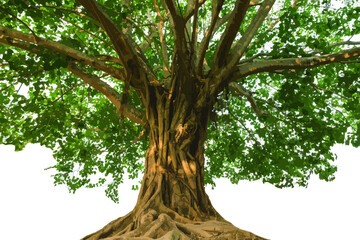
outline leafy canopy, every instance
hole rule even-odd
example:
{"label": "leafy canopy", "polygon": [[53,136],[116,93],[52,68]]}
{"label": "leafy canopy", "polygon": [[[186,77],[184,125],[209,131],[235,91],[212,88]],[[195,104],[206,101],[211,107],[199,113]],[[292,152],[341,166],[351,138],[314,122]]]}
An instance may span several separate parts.
{"label": "leafy canopy", "polygon": [[[0,11],[0,81],[0,144],[13,144],[18,152],[28,143],[38,143],[52,149],[56,160],[55,184],[66,184],[72,192],[83,186],[88,187],[107,185],[106,194],[114,200],[118,199],[117,186],[123,182],[124,171],[128,171],[130,179],[137,178],[144,168],[143,159],[147,146],[146,138],[138,137],[144,129],[142,125],[116,113],[116,108],[99,89],[75,75],[68,68],[69,62],[75,58],[63,46],[58,49],[37,43],[37,37],[53,41],[91,57],[93,65],[85,60],[78,61],[78,67],[85,72],[96,76],[120,93],[124,90],[124,83],[114,72],[123,70],[109,37],[96,20],[75,0],[46,1],[42,0],[2,0]],[[214,116],[209,124],[206,148],[205,182],[214,185],[214,178],[227,177],[234,183],[244,179],[253,180],[261,179],[278,187],[306,186],[309,176],[314,173],[324,180],[333,180],[336,169],[331,163],[336,157],[329,150],[337,143],[360,146],[360,66],[358,58],[344,59],[314,68],[310,65],[301,69],[267,67],[267,71],[237,77],[235,85],[229,84],[219,95],[214,110]],[[252,40],[239,64],[270,61],[282,65],[276,59],[302,59],[332,54],[358,46],[360,42],[350,41],[360,34],[360,7],[356,0],[339,1],[321,0],[310,1],[302,0],[296,1],[283,0],[276,2]],[[171,66],[175,45],[170,13],[166,9],[164,1],[146,0],[137,1],[97,0],[98,3],[118,28],[127,33],[140,48],[159,81],[164,81],[170,72],[165,68]],[[223,3],[215,30],[205,54],[204,70],[213,68],[215,54],[235,6],[235,0],[228,0]],[[189,19],[188,30],[192,35],[193,25],[197,26],[196,46],[200,46],[211,23],[215,1],[208,0],[199,2],[196,23],[194,15]],[[241,38],[259,9],[260,3],[251,2],[234,41]],[[128,102],[135,110],[144,110],[136,91],[131,87]],[[175,5],[184,17],[188,10],[188,1],[178,0]],[[14,30],[27,35],[10,35],[7,29]],[[107,68],[95,67],[105,63]]]}

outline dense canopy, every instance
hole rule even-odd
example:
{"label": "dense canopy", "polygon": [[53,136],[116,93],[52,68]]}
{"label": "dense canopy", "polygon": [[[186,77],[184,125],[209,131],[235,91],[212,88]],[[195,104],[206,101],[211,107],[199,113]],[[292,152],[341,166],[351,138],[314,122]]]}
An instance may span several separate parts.
{"label": "dense canopy", "polygon": [[253,0],[67,0],[52,1],[36,0],[1,0],[0,8],[0,144],[12,144],[19,151],[29,143],[38,143],[53,150],[56,163],[55,184],[66,184],[72,192],[84,186],[90,188],[106,185],[106,195],[118,202],[118,187],[127,172],[132,179],[143,173],[138,201],[132,212],[110,223],[102,229],[83,238],[88,240],[113,239],[264,239],[231,225],[215,210],[205,192],[204,184],[215,184],[214,179],[224,177],[235,183],[241,180],[261,180],[280,187],[306,186],[310,176],[314,174],[327,181],[334,179],[336,168],[332,163],[336,157],[331,151],[331,147],[338,143],[360,147],[360,3],[356,0],[333,1],[329,0]]}
{"label": "dense canopy", "polygon": [[[200,82],[213,86],[210,95],[211,108],[205,150],[205,183],[214,184],[214,178],[227,177],[235,184],[240,180],[262,180],[279,187],[306,186],[309,176],[314,173],[324,180],[333,180],[336,167],[331,164],[335,157],[330,150],[335,143],[351,144],[356,147],[360,145],[360,57],[360,43],[355,40],[360,34],[360,9],[358,1],[304,1],[245,1],[237,0],[217,1],[97,0],[97,4],[102,10],[97,13],[91,1],[2,0],[0,8],[0,144],[13,144],[19,151],[28,143],[38,143],[52,149],[57,162],[55,184],[67,184],[72,192],[83,186],[92,187],[107,184],[106,194],[117,202],[117,187],[122,181],[126,170],[131,178],[136,178],[144,169],[144,155],[148,145],[149,125],[140,82],[133,81],[136,74],[126,69],[142,68],[147,77],[147,84],[169,91],[179,63],[188,61],[193,68],[189,74]],[[134,62],[131,55],[135,55],[142,61]],[[205,81],[221,75],[221,80]],[[115,34],[118,29],[123,39]]]}

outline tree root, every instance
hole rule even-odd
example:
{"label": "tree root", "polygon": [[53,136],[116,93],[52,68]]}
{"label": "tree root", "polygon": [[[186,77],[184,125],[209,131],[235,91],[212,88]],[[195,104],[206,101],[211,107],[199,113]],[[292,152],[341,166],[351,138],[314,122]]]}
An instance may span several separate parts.
{"label": "tree root", "polygon": [[229,223],[212,220],[213,221],[185,223],[179,222],[164,213],[158,214],[155,210],[149,209],[147,213],[142,215],[138,222],[138,226],[135,228],[136,223],[128,220],[132,219],[132,213],[129,214],[110,223],[100,230],[90,235],[86,236],[83,240],[134,240],[151,240],[155,239],[160,240],[201,240],[205,239],[222,240],[266,240],[266,239],[249,232],[240,229]]}

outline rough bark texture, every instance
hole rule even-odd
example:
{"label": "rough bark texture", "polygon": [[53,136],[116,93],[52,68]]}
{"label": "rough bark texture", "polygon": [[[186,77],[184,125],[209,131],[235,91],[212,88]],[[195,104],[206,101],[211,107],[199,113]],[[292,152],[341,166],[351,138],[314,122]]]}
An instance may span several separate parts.
{"label": "rough bark texture", "polygon": [[[319,55],[316,48],[312,57],[274,59],[263,52],[249,58],[241,60],[250,44],[268,17],[275,0],[252,1],[248,0],[236,0],[233,10],[223,17],[221,11],[224,0],[212,1],[211,22],[205,32],[203,40],[199,43],[199,10],[206,0],[189,0],[185,16],[180,10],[178,2],[173,0],[152,0],[159,22],[151,21],[150,38],[138,45],[132,35],[131,28],[136,26],[121,24],[124,28],[119,28],[120,23],[112,20],[104,9],[105,5],[99,4],[97,0],[76,0],[91,16],[72,10],[78,16],[93,22],[107,35],[112,47],[118,55],[93,56],[51,39],[58,39],[58,34],[48,38],[37,36],[33,30],[18,18],[33,34],[22,32],[0,25],[0,43],[11,46],[36,54],[42,54],[45,49],[53,54],[66,55],[68,70],[108,98],[121,116],[129,119],[149,129],[149,148],[146,153],[145,172],[138,200],[134,210],[127,215],[110,223],[102,229],[82,239],[260,239],[264,239],[233,226],[221,217],[214,208],[205,192],[204,183],[204,144],[209,116],[218,94],[228,87],[239,96],[245,96],[257,116],[264,116],[270,114],[260,108],[252,92],[244,87],[238,79],[243,79],[247,76],[264,72],[281,73],[285,70],[308,69],[331,63],[350,63],[350,59],[358,59],[360,55],[360,46],[328,54]],[[155,72],[156,67],[149,63],[144,52],[150,46],[156,29],[157,25],[161,45],[152,54],[159,55],[163,63],[163,77],[159,80]],[[212,64],[208,65],[205,56],[214,50],[209,49],[210,40],[223,25],[225,28],[214,53]],[[98,71],[125,83],[122,93],[118,92],[97,75]],[[242,36],[236,40],[238,34],[250,6],[259,6]],[[131,87],[142,101],[145,111],[135,108],[128,100]],[[174,43],[173,52],[170,53],[165,35],[169,33],[164,24],[169,24]],[[28,3],[33,6],[18,14],[24,14],[32,9],[43,10],[39,8],[42,4]],[[354,45],[358,42],[344,41],[329,46]],[[123,0],[122,3],[131,9],[131,1]],[[269,31],[274,27],[275,23],[270,25]],[[123,21],[132,20],[126,16]],[[295,8],[297,0],[291,6]]]}
{"label": "rough bark texture", "polygon": [[[102,229],[84,238],[89,240],[104,239],[182,239],[257,239],[264,239],[253,234],[239,229],[223,219],[211,204],[204,187],[203,166],[204,157],[202,153],[201,141],[197,139],[188,144],[183,141],[191,141],[191,137],[184,138],[180,141],[179,129],[175,131],[160,132],[161,127],[152,127],[150,137],[150,146],[146,155],[146,170],[136,206],[129,214],[110,223]],[[183,136],[187,134],[187,130],[183,129]]]}
{"label": "rough bark texture", "polygon": [[[210,110],[209,105],[202,107],[201,101],[194,101],[202,98],[192,96],[200,96],[202,85],[194,86],[195,81],[187,81],[189,85],[186,90],[174,91],[166,92],[153,87],[148,87],[147,94],[152,96],[147,106],[147,118],[150,126],[149,139],[150,144],[146,154],[145,172],[136,206],[129,214],[110,223],[99,231],[82,239],[86,240],[109,239],[263,239],[251,233],[238,229],[224,219],[214,208],[205,192],[204,181],[204,144]],[[174,96],[180,93],[183,95],[176,97]],[[202,101],[210,101],[203,97]]]}

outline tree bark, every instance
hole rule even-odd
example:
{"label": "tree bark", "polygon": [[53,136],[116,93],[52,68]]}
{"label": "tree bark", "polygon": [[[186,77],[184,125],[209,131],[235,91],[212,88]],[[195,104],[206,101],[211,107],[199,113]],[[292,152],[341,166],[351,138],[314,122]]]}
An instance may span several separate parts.
{"label": "tree bark", "polygon": [[[149,119],[150,127],[149,140],[150,146],[146,153],[145,166],[145,172],[139,197],[138,202],[139,209],[145,209],[149,207],[154,210],[167,213],[177,220],[184,221],[184,218],[196,221],[217,220],[224,220],[215,210],[211,204],[209,199],[205,192],[204,183],[204,152],[203,145],[206,138],[207,121],[208,113],[206,109],[203,112],[197,113],[192,109],[185,109],[192,103],[182,102],[183,107],[174,112],[170,111],[171,105],[168,101],[164,101],[166,97],[160,97],[154,109],[155,114]],[[190,116],[186,119],[184,115]]]}
{"label": "tree bark", "polygon": [[99,231],[85,237],[84,240],[113,239],[263,239],[251,233],[238,229],[225,220],[214,208],[205,192],[204,181],[204,144],[211,104],[204,108],[196,109],[199,104],[195,104],[190,99],[180,96],[176,98],[170,93],[165,92],[159,88],[149,87],[148,92],[152,97],[147,106],[147,117],[150,129],[149,134],[149,147],[146,153],[145,162],[145,171],[136,206],[129,214],[110,223]]}

